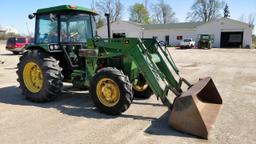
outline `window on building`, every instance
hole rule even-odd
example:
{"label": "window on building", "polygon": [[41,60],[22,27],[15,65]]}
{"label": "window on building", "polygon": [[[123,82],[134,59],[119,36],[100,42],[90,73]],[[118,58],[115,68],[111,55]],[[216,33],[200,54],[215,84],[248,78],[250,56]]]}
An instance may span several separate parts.
{"label": "window on building", "polygon": [[182,40],[183,38],[183,36],[177,36],[177,40]]}

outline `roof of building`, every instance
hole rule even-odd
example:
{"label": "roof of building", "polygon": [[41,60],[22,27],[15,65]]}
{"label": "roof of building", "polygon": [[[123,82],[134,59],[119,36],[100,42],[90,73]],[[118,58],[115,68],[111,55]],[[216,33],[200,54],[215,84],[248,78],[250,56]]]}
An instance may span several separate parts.
{"label": "roof of building", "polygon": [[[125,21],[121,20],[119,21],[122,22],[138,26],[148,30],[161,29],[185,29],[196,28],[198,26],[205,24],[205,22],[191,22],[179,23],[163,24],[148,24],[144,25],[139,23],[129,21]],[[117,23],[119,22],[118,20]],[[116,22],[111,22],[114,23]]]}
{"label": "roof of building", "polygon": [[201,25],[205,24],[205,22],[187,22],[185,23],[179,23],[163,24],[152,24],[142,25],[143,28],[148,30],[163,29],[188,29],[195,28]]}
{"label": "roof of building", "polygon": [[[145,29],[146,30],[153,30],[170,29],[193,29],[208,23],[218,20],[228,20],[234,22],[236,22],[242,24],[248,25],[248,24],[237,20],[235,20],[228,18],[219,18],[221,19],[216,19],[211,21],[205,22],[190,22],[178,23],[162,24],[148,24],[144,25],[139,23],[129,21],[125,21],[119,20],[122,22],[123,22],[137,26]],[[251,27],[253,27],[253,25],[249,25]],[[111,23],[116,23],[114,22],[113,22]]]}
{"label": "roof of building", "polygon": [[91,13],[96,15],[97,13],[94,11],[84,7],[79,6],[63,5],[59,5],[61,6],[50,7],[48,8],[38,9],[36,13],[39,14],[48,13],[55,12],[59,12],[74,11],[79,11],[84,12]]}

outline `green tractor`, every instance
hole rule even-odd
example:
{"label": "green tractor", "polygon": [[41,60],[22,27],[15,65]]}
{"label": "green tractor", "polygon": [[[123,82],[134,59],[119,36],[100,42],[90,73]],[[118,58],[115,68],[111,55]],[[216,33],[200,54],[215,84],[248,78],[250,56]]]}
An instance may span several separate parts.
{"label": "green tractor", "polygon": [[[211,78],[205,78],[193,85],[183,78],[179,77],[179,72],[169,52],[164,43],[155,38],[147,38],[143,39],[137,38],[102,38],[96,35],[95,12],[83,7],[65,5],[55,7],[40,9],[34,14],[29,15],[29,19],[36,18],[35,35],[35,42],[26,47],[26,51],[20,59],[17,72],[21,90],[23,95],[29,100],[35,102],[42,102],[51,101],[61,94],[63,82],[68,82],[72,83],[74,87],[79,88],[88,89],[95,105],[101,112],[112,115],[117,115],[122,113],[128,109],[132,102],[134,96],[139,97],[148,98],[154,93],[171,112],[169,124],[175,129],[195,135],[203,138],[207,138],[209,129],[213,123],[219,110],[222,100]],[[187,86],[188,90],[183,90],[181,87],[184,82]],[[171,92],[174,93],[175,97],[174,101],[170,100]],[[110,32],[109,22],[108,24],[108,32]]]}
{"label": "green tractor", "polygon": [[199,34],[198,37],[199,41],[198,42],[198,48],[201,49],[211,49],[214,41],[214,35],[210,34]]}

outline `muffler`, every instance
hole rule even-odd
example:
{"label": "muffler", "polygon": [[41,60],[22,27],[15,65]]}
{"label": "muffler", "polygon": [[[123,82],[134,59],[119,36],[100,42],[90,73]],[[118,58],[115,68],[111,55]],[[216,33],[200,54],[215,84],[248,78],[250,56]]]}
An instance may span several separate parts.
{"label": "muffler", "polygon": [[169,125],[173,128],[179,131],[194,135],[201,138],[208,139],[208,134],[214,123],[220,109],[221,103],[222,105],[222,100],[220,95],[212,79],[209,77],[200,80],[180,96],[175,99],[173,105],[171,112],[169,121]]}

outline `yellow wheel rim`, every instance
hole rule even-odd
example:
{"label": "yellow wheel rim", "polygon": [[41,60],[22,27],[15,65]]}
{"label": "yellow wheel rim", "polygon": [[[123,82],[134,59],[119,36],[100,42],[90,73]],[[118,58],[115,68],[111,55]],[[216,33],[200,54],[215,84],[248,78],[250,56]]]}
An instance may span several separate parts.
{"label": "yellow wheel rim", "polygon": [[100,102],[104,105],[108,107],[112,107],[116,105],[119,102],[120,98],[120,90],[118,85],[112,79],[108,78],[103,78],[97,83],[96,90],[97,96]]}
{"label": "yellow wheel rim", "polygon": [[25,66],[23,72],[23,77],[24,83],[26,87],[30,92],[35,93],[39,92],[41,89],[43,85],[43,78],[42,71],[38,65],[36,63],[32,62],[28,62]]}
{"label": "yellow wheel rim", "polygon": [[135,91],[142,92],[146,90],[148,88],[148,84],[146,83],[142,84],[133,84],[133,88]]}

